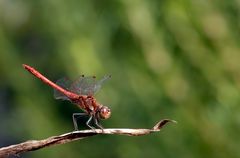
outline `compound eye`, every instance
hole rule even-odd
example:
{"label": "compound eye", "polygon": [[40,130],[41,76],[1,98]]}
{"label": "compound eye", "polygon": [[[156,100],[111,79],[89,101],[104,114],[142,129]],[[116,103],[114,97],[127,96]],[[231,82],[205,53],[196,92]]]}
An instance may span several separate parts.
{"label": "compound eye", "polygon": [[103,119],[107,119],[111,116],[111,112],[109,108],[105,106],[103,106],[100,111],[100,117]]}

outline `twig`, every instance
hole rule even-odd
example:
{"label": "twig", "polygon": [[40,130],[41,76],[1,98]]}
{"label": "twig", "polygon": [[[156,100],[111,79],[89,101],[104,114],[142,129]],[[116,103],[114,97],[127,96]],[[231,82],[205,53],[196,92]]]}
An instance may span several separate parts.
{"label": "twig", "polygon": [[0,148],[0,158],[5,158],[11,155],[17,155],[25,152],[37,150],[46,147],[60,144],[64,144],[73,141],[77,140],[96,135],[105,134],[115,134],[119,135],[136,136],[140,136],[160,131],[161,128],[169,122],[176,122],[177,121],[166,119],[159,121],[152,129],[132,129],[114,128],[110,128],[102,130],[101,129],[89,130],[84,130],[71,132],[67,133],[57,136],[53,136],[46,139],[40,140],[31,140],[18,144]]}

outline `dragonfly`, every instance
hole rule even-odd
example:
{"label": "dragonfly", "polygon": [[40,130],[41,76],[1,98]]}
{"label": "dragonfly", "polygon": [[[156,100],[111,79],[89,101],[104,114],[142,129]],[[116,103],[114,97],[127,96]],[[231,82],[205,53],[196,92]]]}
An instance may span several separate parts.
{"label": "dragonfly", "polygon": [[84,111],[84,113],[73,113],[72,118],[75,130],[78,130],[77,118],[81,116],[89,116],[89,118],[86,123],[87,126],[92,129],[96,128],[89,124],[94,120],[94,124],[98,127],[102,129],[104,127],[100,124],[100,120],[104,119],[108,119],[111,115],[111,111],[108,107],[103,105],[97,101],[94,97],[94,94],[98,91],[99,91],[103,83],[111,77],[110,75],[106,75],[101,79],[97,81],[95,76],[87,77],[83,75],[79,77],[75,80],[72,82],[66,78],[62,78],[60,79],[55,83],[50,80],[43,75],[38,71],[29,65],[23,64],[23,67],[32,74],[46,84],[50,86],[54,89],[54,98],[56,99],[67,100],[78,106],[78,107]]}

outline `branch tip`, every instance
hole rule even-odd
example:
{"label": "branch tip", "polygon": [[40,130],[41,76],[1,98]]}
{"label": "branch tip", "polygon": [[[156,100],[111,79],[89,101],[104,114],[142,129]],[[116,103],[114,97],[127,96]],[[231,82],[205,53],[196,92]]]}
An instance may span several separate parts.
{"label": "branch tip", "polygon": [[168,123],[170,122],[173,123],[177,123],[177,121],[168,119],[164,119],[162,120],[155,125],[152,129],[155,131],[158,131],[162,128]]}

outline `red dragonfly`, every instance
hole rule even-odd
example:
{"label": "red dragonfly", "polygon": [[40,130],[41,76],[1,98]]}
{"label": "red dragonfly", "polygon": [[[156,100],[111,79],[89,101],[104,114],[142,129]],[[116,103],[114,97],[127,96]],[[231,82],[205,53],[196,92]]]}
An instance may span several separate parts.
{"label": "red dragonfly", "polygon": [[76,117],[78,116],[82,116],[86,115],[90,116],[87,122],[86,121],[86,125],[92,129],[94,129],[94,127],[89,124],[92,120],[94,120],[94,124],[98,127],[102,129],[104,128],[100,125],[100,119],[107,119],[110,117],[111,113],[110,109],[108,107],[101,104],[97,102],[93,95],[100,89],[102,84],[112,76],[104,76],[101,80],[97,81],[96,82],[96,77],[87,77],[81,76],[73,82],[71,82],[65,78],[60,79],[55,83],[54,83],[48,79],[35,69],[32,67],[25,64],[22,66],[36,77],[43,81],[45,83],[54,88],[54,95],[55,99],[69,100],[70,101],[75,104],[81,109],[85,112],[83,113],[73,113],[72,117],[75,130],[78,130],[78,127]]}

